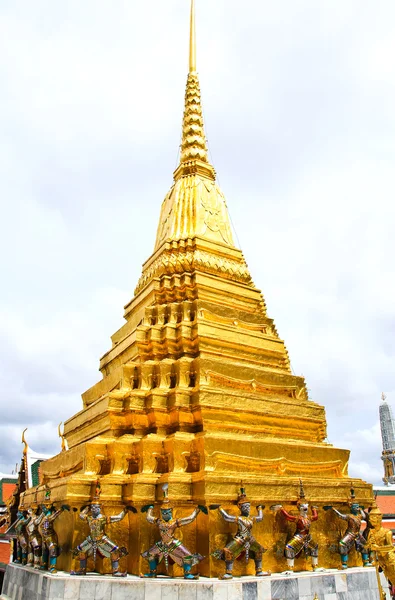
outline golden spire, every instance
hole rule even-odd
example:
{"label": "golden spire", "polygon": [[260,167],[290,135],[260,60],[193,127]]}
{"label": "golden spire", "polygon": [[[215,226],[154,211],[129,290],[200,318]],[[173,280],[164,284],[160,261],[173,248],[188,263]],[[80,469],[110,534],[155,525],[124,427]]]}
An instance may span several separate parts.
{"label": "golden spire", "polygon": [[198,173],[215,180],[215,171],[208,159],[208,152],[204,128],[203,116],[201,104],[201,97],[199,81],[196,69],[196,38],[195,15],[195,0],[191,0],[190,33],[189,66],[189,72],[187,82],[185,98],[185,107],[183,121],[180,165],[174,175],[176,180],[185,175]]}
{"label": "golden spire", "polygon": [[191,7],[190,30],[190,49],[189,72],[191,73],[196,73],[196,37],[195,14],[195,0],[191,0]]}
{"label": "golden spire", "polygon": [[[185,107],[183,119],[180,163],[174,173],[174,184],[163,202],[155,246],[155,252],[168,240],[177,241],[199,237],[204,239],[234,247],[230,220],[224,196],[216,182],[215,168],[209,163],[207,143],[205,135],[199,81],[196,69],[195,0],[191,0],[189,51],[189,70],[185,98]],[[145,284],[147,275],[143,274],[136,290]],[[170,262],[174,261],[174,253]],[[148,272],[154,272],[150,267]],[[169,263],[168,270],[172,269]]]}

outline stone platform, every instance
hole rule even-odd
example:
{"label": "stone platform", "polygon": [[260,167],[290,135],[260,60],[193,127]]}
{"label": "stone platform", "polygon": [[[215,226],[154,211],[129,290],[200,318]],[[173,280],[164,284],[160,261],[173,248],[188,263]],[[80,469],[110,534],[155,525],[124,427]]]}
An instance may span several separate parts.
{"label": "stone platform", "polygon": [[315,593],[319,600],[380,600],[375,568],[351,568],[347,572],[331,570],[320,573],[298,573],[288,576],[278,573],[266,578],[245,577],[225,582],[217,579],[202,578],[197,581],[186,581],[182,579],[169,579],[161,577],[155,580],[146,580],[130,575],[121,580],[106,576],[91,574],[83,578],[60,572],[54,575],[11,564],[7,568],[2,594],[0,600],[195,600],[313,600]]}

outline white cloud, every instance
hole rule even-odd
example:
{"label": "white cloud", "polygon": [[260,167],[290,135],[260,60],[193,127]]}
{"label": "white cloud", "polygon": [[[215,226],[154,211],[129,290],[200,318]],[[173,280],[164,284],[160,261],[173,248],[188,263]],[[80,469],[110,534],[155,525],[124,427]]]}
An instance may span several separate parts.
{"label": "white cloud", "polygon": [[[387,391],[389,402],[395,402],[394,359],[395,310],[394,241],[395,88],[393,23],[395,12],[393,0],[384,0],[373,9],[354,0],[335,0],[265,3],[249,0],[242,6],[235,0],[200,0],[198,8],[198,57],[209,143],[240,241],[257,286],[262,288],[272,317],[287,345],[295,372],[305,374],[313,398],[327,408],[329,440],[352,450],[350,473],[381,482],[380,439],[378,427],[363,432],[377,420],[381,390]],[[29,434],[39,442],[41,430],[57,449],[56,424],[80,408],[80,394],[98,380],[98,359],[109,347],[109,336],[122,324],[122,307],[131,297],[143,262],[152,251],[161,201],[169,187],[177,154],[186,70],[188,7],[184,0],[136,2],[71,1],[60,5],[47,0],[3,2],[0,11],[0,74],[2,81],[0,121],[0,207],[4,226],[0,240],[2,283],[0,310],[1,404],[13,403],[0,426],[14,428],[0,446],[0,468],[8,471],[19,458],[19,431],[29,419]]]}
{"label": "white cloud", "polygon": [[[381,460],[377,460],[381,452],[381,439],[379,422],[377,420],[372,427],[359,430],[357,429],[347,432],[342,437],[337,436],[335,444],[339,443],[344,445],[351,450],[351,456],[349,472],[351,477],[359,477],[366,481],[378,484],[382,484],[383,470]],[[374,456],[376,460],[372,460]]]}
{"label": "white cloud", "polygon": [[382,479],[383,475],[383,469],[378,466],[373,466],[367,462],[359,462],[354,459],[350,466],[349,473],[350,477],[356,478],[360,478],[365,481],[373,483],[376,485],[383,485]]}

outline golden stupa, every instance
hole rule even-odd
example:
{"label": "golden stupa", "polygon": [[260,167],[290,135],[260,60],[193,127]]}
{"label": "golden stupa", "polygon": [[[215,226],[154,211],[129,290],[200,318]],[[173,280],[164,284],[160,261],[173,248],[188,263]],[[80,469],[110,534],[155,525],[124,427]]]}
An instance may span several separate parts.
{"label": "golden stupa", "polygon": [[[174,503],[176,516],[190,510],[191,505],[218,503],[231,507],[242,481],[252,502],[266,504],[264,522],[256,527],[256,535],[268,550],[264,557],[264,567],[280,572],[286,567],[282,552],[288,528],[267,509],[269,505],[280,502],[292,510],[302,477],[307,498],[312,504],[347,503],[352,483],[347,473],[349,452],[326,443],[326,421],[324,407],[309,399],[304,378],[292,374],[288,352],[267,312],[262,292],[254,285],[242,252],[234,244],[227,206],[208,157],[196,60],[194,0],[192,0],[189,73],[187,82],[180,163],[174,174],[174,183],[163,201],[154,251],[145,263],[132,300],[125,306],[125,324],[112,336],[112,347],[100,360],[101,381],[82,394],[83,409],[66,422],[64,434],[70,447],[41,465],[43,484],[26,492],[24,506],[43,499],[46,485],[51,488],[54,503],[68,503],[78,508],[90,500],[93,482],[100,477],[104,512],[112,515],[127,503],[138,507],[162,498],[161,486],[168,481],[170,500]],[[223,564],[209,556],[212,551],[223,544],[230,529],[214,510],[207,516],[201,513],[195,523],[182,531],[187,546],[207,557],[198,567],[202,575],[215,576],[224,570]],[[111,539],[130,548],[123,567],[135,575],[146,568],[139,554],[151,545],[157,533],[140,512],[109,528]],[[59,516],[56,526],[63,551],[58,567],[69,570],[72,566],[71,550],[88,535],[75,511]],[[340,534],[332,517],[321,509],[319,521],[311,529],[320,545],[320,565],[338,566],[339,557],[332,549]],[[372,501],[372,487],[364,482],[352,480],[358,500],[367,507]],[[235,565],[235,574],[255,572],[252,561]],[[106,561],[98,567],[103,571],[109,570]]]}

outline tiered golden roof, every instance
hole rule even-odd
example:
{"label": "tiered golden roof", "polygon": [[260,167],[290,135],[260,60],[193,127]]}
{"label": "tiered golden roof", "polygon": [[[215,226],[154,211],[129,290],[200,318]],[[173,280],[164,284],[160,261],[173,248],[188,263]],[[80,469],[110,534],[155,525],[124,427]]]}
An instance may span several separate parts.
{"label": "tiered golden roof", "polygon": [[[181,513],[188,504],[230,503],[236,495],[242,478],[252,502],[269,503],[297,501],[301,476],[309,499],[316,504],[347,500],[350,486],[347,470],[349,451],[336,449],[326,442],[325,408],[309,399],[304,379],[292,373],[287,350],[267,312],[263,296],[252,280],[242,253],[234,244],[227,207],[208,157],[196,63],[194,1],[192,0],[191,21],[190,68],[187,83],[180,162],[175,172],[173,186],[163,201],[154,252],[145,264],[133,298],[124,310],[125,324],[112,337],[112,347],[100,360],[101,381],[83,394],[83,409],[64,425],[69,449],[41,465],[45,481],[53,489],[52,499],[81,505],[88,500],[92,480],[101,477],[102,501],[109,505],[152,502],[164,481],[169,483],[169,495]],[[128,564],[129,572],[140,573],[140,550],[149,546],[151,533],[140,514],[120,526],[118,544],[133,545]],[[212,512],[209,518],[200,514],[195,531],[191,526],[187,545],[208,556],[226,534],[224,524]],[[275,527],[272,515],[266,517],[259,533],[266,548],[282,541],[286,533]],[[371,486],[352,480],[359,500],[367,506],[371,497]],[[208,557],[201,566],[202,575],[215,576],[222,567]],[[269,550],[266,561],[272,570],[284,568],[274,550]],[[321,517],[325,540],[325,562],[329,565],[337,560],[328,554],[328,526]],[[65,521],[74,514],[61,516],[65,523],[62,544],[72,545]],[[251,568],[242,563],[237,567],[240,571]],[[78,535],[78,520],[71,525]]]}

